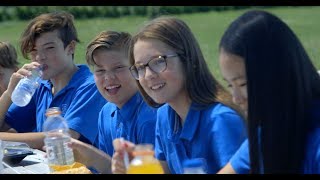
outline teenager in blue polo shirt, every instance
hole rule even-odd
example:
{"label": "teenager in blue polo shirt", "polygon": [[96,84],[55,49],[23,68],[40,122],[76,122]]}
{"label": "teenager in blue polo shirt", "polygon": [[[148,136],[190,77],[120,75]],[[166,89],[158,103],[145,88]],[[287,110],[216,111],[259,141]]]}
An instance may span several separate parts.
{"label": "teenager in blue polo shirt", "polygon": [[[70,129],[70,133],[72,137],[91,144],[97,136],[98,125],[97,118],[100,110],[106,102],[97,89],[90,69],[85,65],[75,65],[74,58],[75,47],[78,40],[77,33],[73,23],[73,16],[65,11],[39,15],[30,22],[21,37],[21,49],[22,53],[25,58],[30,58],[32,62],[25,65],[12,76],[7,90],[1,99],[0,123],[3,132],[11,128],[15,129],[19,133],[0,133],[0,139],[4,140],[26,142],[33,148],[41,149],[43,146],[44,133],[42,131],[42,126],[46,118],[45,111],[51,107],[59,107],[62,111],[62,115],[67,121]],[[11,95],[14,88],[20,79],[29,75],[31,70],[41,65],[43,73],[42,80],[31,101],[26,107],[19,107],[14,104],[11,105]]]}
{"label": "teenager in blue polo shirt", "polygon": [[99,91],[108,102],[102,109],[99,116],[98,125],[99,134],[97,147],[105,153],[100,152],[92,146],[87,145],[78,141],[73,141],[71,146],[78,155],[76,160],[96,169],[101,173],[111,173],[111,163],[110,158],[114,152],[112,143],[115,138],[123,138],[137,144],[146,143],[154,145],[155,139],[155,130],[157,109],[148,106],[139,92],[135,80],[131,75],[129,69],[128,48],[131,37],[131,35],[125,32],[103,31],[88,45],[86,55],[87,63],[93,66],[95,81]]}
{"label": "teenager in blue polo shirt", "polygon": [[222,74],[227,82],[236,104],[240,106],[247,116],[248,120],[249,138],[233,156],[230,161],[219,173],[263,173],[270,174],[274,173],[315,174],[320,173],[320,77],[299,40],[292,30],[280,19],[272,14],[264,11],[253,10],[245,13],[231,23],[221,39],[220,46],[220,56],[219,61]]}
{"label": "teenager in blue polo shirt", "polygon": [[[231,106],[231,97],[215,79],[208,68],[199,46],[194,36],[188,26],[181,20],[171,17],[160,17],[151,21],[134,36],[130,50],[131,73],[136,78],[139,83],[139,88],[147,102],[154,107],[163,106],[158,109],[157,116],[155,150],[155,157],[160,160],[166,173],[172,173],[179,174],[183,173],[183,164],[185,160],[194,158],[201,159],[206,163],[206,173],[215,173],[226,164],[239,147],[245,138],[245,125],[243,120]],[[122,161],[122,158],[114,156],[114,161]],[[120,163],[113,163],[120,165],[114,168],[121,168]]]}

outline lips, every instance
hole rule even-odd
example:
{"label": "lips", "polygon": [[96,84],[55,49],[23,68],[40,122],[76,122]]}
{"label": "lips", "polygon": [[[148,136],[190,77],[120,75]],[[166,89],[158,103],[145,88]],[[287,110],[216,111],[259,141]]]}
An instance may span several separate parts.
{"label": "lips", "polygon": [[39,68],[43,71],[47,70],[48,69],[48,65],[44,64],[42,64]]}
{"label": "lips", "polygon": [[159,83],[161,84],[152,85],[150,88],[150,89],[155,90],[157,90],[163,88],[165,85],[165,83]]}
{"label": "lips", "polygon": [[110,86],[106,87],[107,90],[111,90],[115,88],[119,88],[121,86],[119,85],[112,85],[114,86]]}
{"label": "lips", "polygon": [[111,85],[113,86],[108,86],[105,88],[107,91],[109,95],[115,95],[118,91],[120,89],[121,85]]}

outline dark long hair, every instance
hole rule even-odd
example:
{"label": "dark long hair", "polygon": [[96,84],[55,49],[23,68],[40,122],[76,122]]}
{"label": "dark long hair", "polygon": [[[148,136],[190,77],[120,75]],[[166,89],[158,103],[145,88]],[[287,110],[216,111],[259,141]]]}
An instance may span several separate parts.
{"label": "dark long hair", "polygon": [[252,173],[260,173],[262,168],[264,173],[301,173],[303,162],[305,156],[306,136],[311,124],[308,113],[313,99],[319,98],[320,94],[320,77],[307,54],[301,43],[292,30],[282,21],[277,17],[265,11],[252,10],[245,13],[235,20],[228,28],[221,39],[220,48],[229,53],[237,55],[243,58],[245,62],[247,82],[248,100],[248,112],[249,140],[251,167]]}
{"label": "dark long hair", "polygon": [[[133,51],[134,45],[139,39],[155,39],[161,41],[174,49],[181,59],[186,78],[186,88],[192,101],[198,104],[200,108],[206,108],[206,106],[216,102],[221,102],[232,107],[231,95],[223,88],[211,73],[206,63],[199,45],[196,39],[187,24],[182,20],[172,17],[159,17],[150,21],[134,36],[129,49],[129,57],[131,65],[135,63]],[[138,86],[144,98],[148,104],[154,107],[158,107],[162,105],[152,100],[138,82]]]}

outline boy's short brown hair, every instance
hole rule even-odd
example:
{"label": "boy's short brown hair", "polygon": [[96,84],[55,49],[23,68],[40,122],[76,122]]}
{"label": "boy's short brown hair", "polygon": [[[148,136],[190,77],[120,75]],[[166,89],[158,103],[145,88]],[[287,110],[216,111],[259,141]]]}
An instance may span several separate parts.
{"label": "boy's short brown hair", "polygon": [[29,60],[28,55],[32,50],[34,48],[36,39],[43,33],[50,32],[57,30],[59,31],[59,38],[63,41],[64,45],[64,48],[72,41],[80,42],[78,38],[76,29],[73,22],[74,18],[72,14],[62,11],[60,12],[55,12],[42,14],[38,16],[31,20],[27,27],[22,34],[20,42],[20,46],[22,54],[27,60],[28,58]]}
{"label": "boy's short brown hair", "polygon": [[88,44],[86,54],[86,60],[88,65],[94,65],[96,64],[93,58],[93,54],[95,50],[103,48],[109,50],[117,50],[125,52],[128,57],[128,50],[131,38],[130,34],[125,32],[107,31],[103,31],[98,35]]}

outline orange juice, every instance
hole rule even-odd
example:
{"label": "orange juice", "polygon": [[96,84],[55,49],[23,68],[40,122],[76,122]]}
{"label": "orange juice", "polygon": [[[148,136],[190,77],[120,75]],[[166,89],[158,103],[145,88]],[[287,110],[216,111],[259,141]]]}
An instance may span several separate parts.
{"label": "orange juice", "polygon": [[127,170],[127,174],[164,174],[163,168],[162,167],[159,161],[155,158],[154,157],[154,152],[152,149],[153,146],[148,144],[149,145],[144,145],[146,144],[142,145],[137,145],[134,152],[133,151],[134,158],[130,163],[130,164]]}
{"label": "orange juice", "polygon": [[49,166],[51,170],[51,172],[61,171],[70,169],[75,168],[84,167],[86,166],[78,162],[74,162],[73,164],[67,165],[49,165]]}

